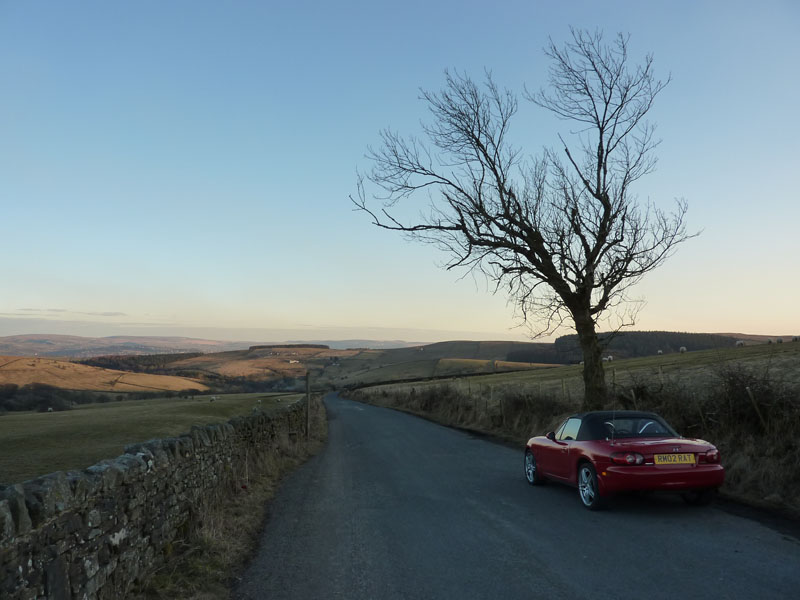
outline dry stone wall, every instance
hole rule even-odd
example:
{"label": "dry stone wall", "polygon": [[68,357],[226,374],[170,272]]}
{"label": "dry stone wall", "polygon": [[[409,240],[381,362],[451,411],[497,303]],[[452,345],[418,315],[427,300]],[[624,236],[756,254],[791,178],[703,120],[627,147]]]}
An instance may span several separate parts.
{"label": "dry stone wall", "polygon": [[58,472],[20,484],[0,487],[0,599],[122,598],[147,574],[168,558],[174,541],[190,533],[201,505],[217,501],[245,478],[245,463],[265,453],[279,452],[293,436],[302,435],[305,425],[305,402],[299,402],[274,415],[257,414],[233,419],[226,423],[193,428],[188,435],[127,446],[120,457],[98,463],[81,472]]}

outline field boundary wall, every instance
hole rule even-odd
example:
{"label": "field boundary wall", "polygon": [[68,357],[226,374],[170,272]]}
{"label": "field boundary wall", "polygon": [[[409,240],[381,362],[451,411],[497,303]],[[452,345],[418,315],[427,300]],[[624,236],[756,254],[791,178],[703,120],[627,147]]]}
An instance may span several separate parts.
{"label": "field boundary wall", "polygon": [[201,507],[221,502],[231,490],[241,486],[247,477],[246,465],[262,456],[287,450],[292,439],[304,435],[306,420],[305,399],[271,415],[260,413],[234,418],[225,423],[194,427],[185,435],[126,446],[124,455],[98,463],[82,471],[57,472],[16,485],[0,486],[0,598],[28,599],[39,598],[124,598],[155,569],[168,560],[176,541],[187,538],[197,523]]}

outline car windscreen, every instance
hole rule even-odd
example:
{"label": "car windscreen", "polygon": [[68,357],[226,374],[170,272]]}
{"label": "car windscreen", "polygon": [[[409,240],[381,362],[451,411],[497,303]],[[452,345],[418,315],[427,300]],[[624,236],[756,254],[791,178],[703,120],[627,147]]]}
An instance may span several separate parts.
{"label": "car windscreen", "polygon": [[597,440],[617,438],[675,437],[679,435],[664,421],[655,415],[627,416],[608,416],[590,415],[585,418],[578,439],[589,440]]}

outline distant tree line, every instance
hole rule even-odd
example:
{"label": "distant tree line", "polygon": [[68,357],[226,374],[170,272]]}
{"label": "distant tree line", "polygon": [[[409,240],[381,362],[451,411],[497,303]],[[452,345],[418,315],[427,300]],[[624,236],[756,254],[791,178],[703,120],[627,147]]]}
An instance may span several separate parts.
{"label": "distant tree line", "polygon": [[566,358],[561,356],[555,351],[555,347],[551,345],[550,347],[541,347],[520,349],[509,351],[505,359],[510,362],[537,363],[560,364],[567,362]]}
{"label": "distant tree line", "polygon": [[46,411],[51,408],[55,411],[68,410],[74,402],[82,403],[95,401],[94,395],[89,392],[73,392],[62,390],[43,384],[34,383],[20,387],[15,384],[5,384],[0,386],[0,412],[33,410]]}
{"label": "distant tree line", "polygon": [[279,348],[283,349],[287,348],[300,349],[320,349],[327,350],[331,348],[327,345],[319,344],[272,344],[270,345],[256,345],[249,347],[249,351],[264,349],[274,349]]}
{"label": "distant tree line", "polygon": [[102,392],[81,390],[67,390],[40,383],[33,383],[28,385],[6,384],[0,385],[0,415],[14,411],[33,411],[46,412],[50,410],[57,411],[69,410],[73,405],[154,398],[191,397],[203,393],[199,390],[194,389],[179,391],[148,391],[111,394]]}
{"label": "distant tree line", "polygon": [[59,411],[70,409],[73,404],[81,404],[99,402],[109,402],[115,399],[111,395],[88,391],[78,391],[66,390],[40,383],[34,383],[23,386],[19,386],[15,384],[8,384],[0,385],[0,413],[11,411],[38,411],[42,412],[50,410]]}
{"label": "distant tree line", "polygon": [[204,354],[199,352],[190,352],[186,353],[161,354],[139,355],[108,355],[95,357],[74,361],[81,364],[108,369],[147,373],[162,374],[169,372],[169,365],[174,362],[198,357]]}
{"label": "distant tree line", "polygon": [[[736,338],[713,334],[658,331],[629,331],[613,334],[603,333],[599,334],[601,345],[605,346],[604,353],[619,358],[631,358],[656,355],[659,350],[664,354],[679,352],[681,347],[686,347],[690,351],[705,350],[718,348],[735,347]],[[507,361],[518,362],[537,362],[567,364],[581,362],[582,354],[577,335],[566,335],[556,339],[551,348],[543,347],[511,351],[507,356]]]}

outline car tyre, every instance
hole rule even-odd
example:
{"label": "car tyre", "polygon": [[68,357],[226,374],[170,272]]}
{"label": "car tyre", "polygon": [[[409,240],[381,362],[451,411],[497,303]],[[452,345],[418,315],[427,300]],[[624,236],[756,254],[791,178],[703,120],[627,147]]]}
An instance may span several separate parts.
{"label": "car tyre", "polygon": [[583,462],[578,466],[578,490],[581,501],[586,508],[590,510],[599,510],[605,506],[605,499],[599,495],[599,491],[596,471],[591,463]]}
{"label": "car tyre", "polygon": [[545,481],[541,476],[537,467],[536,458],[530,449],[526,449],[524,463],[525,475],[526,479],[530,485],[539,485]]}
{"label": "car tyre", "polygon": [[717,489],[706,489],[704,490],[694,490],[682,493],[681,495],[683,499],[688,505],[695,506],[706,506],[710,504],[716,496]]}

